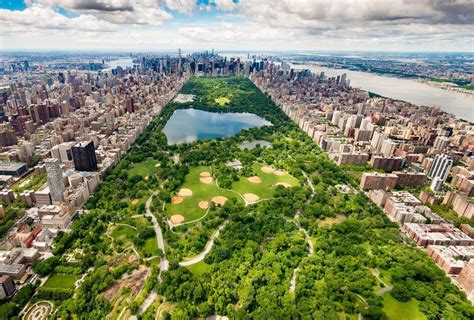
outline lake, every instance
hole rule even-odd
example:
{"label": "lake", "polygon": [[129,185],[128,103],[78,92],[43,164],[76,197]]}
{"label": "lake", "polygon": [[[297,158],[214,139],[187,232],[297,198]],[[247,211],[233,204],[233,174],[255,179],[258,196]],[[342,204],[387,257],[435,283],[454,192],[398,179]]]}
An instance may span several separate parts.
{"label": "lake", "polygon": [[309,65],[298,65],[290,64],[294,69],[308,69],[317,73],[323,72],[328,76],[332,77],[346,73],[352,87],[360,88],[389,98],[406,101],[417,105],[434,106],[438,106],[444,111],[451,113],[460,118],[465,119],[470,121],[474,121],[474,95],[470,95],[436,88],[414,80],[383,76],[365,72],[353,71],[345,69],[338,69]]}
{"label": "lake", "polygon": [[186,143],[192,142],[197,140],[227,137],[234,135],[244,129],[260,127],[266,125],[271,125],[271,123],[263,118],[251,113],[225,113],[209,112],[190,108],[188,109],[181,109],[175,110],[173,114],[164,127],[163,131],[167,137],[169,145],[173,144]]}

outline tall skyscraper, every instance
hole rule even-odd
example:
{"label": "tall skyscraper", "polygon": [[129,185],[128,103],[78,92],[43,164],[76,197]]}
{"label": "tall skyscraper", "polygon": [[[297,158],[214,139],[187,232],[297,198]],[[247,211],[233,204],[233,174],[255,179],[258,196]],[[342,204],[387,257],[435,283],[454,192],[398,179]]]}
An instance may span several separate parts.
{"label": "tall skyscraper", "polygon": [[72,147],[73,158],[75,167],[76,170],[81,171],[93,171],[97,170],[97,160],[94,146],[92,140],[87,142],[81,142]]}
{"label": "tall skyscraper", "polygon": [[44,161],[46,169],[48,185],[50,190],[51,196],[52,201],[64,201],[64,196],[65,186],[63,178],[63,173],[58,159],[50,158]]}
{"label": "tall skyscraper", "polygon": [[445,182],[448,176],[453,163],[453,162],[452,158],[447,155],[443,154],[440,154],[436,155],[430,168],[428,173],[428,177],[434,180],[435,178],[439,178],[444,182]]}

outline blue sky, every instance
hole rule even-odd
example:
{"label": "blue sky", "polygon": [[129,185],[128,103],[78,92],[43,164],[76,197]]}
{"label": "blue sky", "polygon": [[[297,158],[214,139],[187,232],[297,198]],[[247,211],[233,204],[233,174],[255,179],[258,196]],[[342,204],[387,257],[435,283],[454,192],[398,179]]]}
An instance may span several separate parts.
{"label": "blue sky", "polygon": [[472,0],[443,1],[439,0],[413,1],[407,0],[338,0],[133,0],[0,0],[0,50],[36,49],[47,50],[85,50],[89,49],[130,51],[134,50],[201,49],[215,48],[219,50],[338,50],[439,51],[474,51],[472,32],[474,17]]}

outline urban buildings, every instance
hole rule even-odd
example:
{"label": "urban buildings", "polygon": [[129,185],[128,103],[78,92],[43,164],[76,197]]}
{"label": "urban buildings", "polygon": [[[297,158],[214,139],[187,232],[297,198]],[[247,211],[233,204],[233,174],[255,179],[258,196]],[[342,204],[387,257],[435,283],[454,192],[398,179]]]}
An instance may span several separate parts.
{"label": "urban buildings", "polygon": [[94,145],[92,141],[86,142],[80,142],[72,147],[72,151],[74,162],[75,169],[79,171],[94,171],[98,169],[97,164],[97,160]]}

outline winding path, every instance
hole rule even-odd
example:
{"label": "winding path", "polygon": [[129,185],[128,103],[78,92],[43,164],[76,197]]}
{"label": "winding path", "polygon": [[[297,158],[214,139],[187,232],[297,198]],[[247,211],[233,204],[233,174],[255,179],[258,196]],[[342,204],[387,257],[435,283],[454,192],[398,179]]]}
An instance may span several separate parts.
{"label": "winding path", "polygon": [[[303,233],[308,244],[308,258],[312,255],[314,251],[314,247],[310,237],[307,231],[302,227],[298,221],[300,216],[301,211],[297,210],[294,217],[293,222],[297,227],[299,231]],[[296,280],[297,272],[299,271],[299,267],[298,267],[294,269],[292,277],[290,281],[290,286],[289,290],[290,292],[294,292],[296,287]],[[315,193],[314,185],[308,176],[303,170],[302,172],[303,176],[307,179],[308,184],[311,190],[311,199],[314,197]]]}
{"label": "winding path", "polygon": [[179,263],[180,266],[189,266],[199,262],[203,260],[205,256],[209,253],[213,246],[215,238],[219,236],[220,232],[225,226],[229,221],[230,220],[225,220],[214,232],[209,240],[206,245],[203,251],[199,254],[191,259],[180,262]]}
{"label": "winding path", "polygon": [[312,193],[311,198],[313,198],[315,194],[315,189],[313,184],[311,180],[307,174],[303,171],[302,172],[303,176],[305,177],[308,183]]}
{"label": "winding path", "polygon": [[147,199],[146,204],[146,212],[145,216],[150,217],[156,234],[158,248],[162,250],[163,256],[160,260],[160,268],[161,272],[163,272],[167,271],[169,267],[169,263],[166,257],[165,252],[165,246],[162,231],[156,218],[152,213],[150,209],[151,202],[153,197],[157,194],[157,192],[153,192],[151,196]]}

